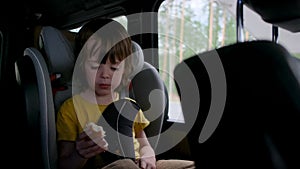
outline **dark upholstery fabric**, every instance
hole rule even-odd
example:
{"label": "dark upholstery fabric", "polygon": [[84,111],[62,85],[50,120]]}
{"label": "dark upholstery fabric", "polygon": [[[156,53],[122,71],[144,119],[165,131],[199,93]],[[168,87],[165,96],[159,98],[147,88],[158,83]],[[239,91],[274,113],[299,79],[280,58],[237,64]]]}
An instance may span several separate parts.
{"label": "dark upholstery fabric", "polygon": [[[299,160],[297,155],[300,150],[300,139],[297,133],[300,133],[300,99],[299,77],[295,72],[295,68],[299,68],[299,59],[294,58],[292,63],[288,60],[292,57],[283,46],[267,41],[253,41],[251,42],[238,43],[200,54],[187,59],[175,67],[174,75],[178,91],[181,95],[181,102],[187,125],[196,121],[188,135],[191,152],[197,166],[202,169],[211,168],[263,168],[268,169],[295,168],[299,168]],[[215,117],[221,114],[221,118],[212,134],[202,144],[199,140],[202,131],[209,116],[209,112],[214,104],[214,95],[221,91],[214,91],[212,78],[207,70],[208,66],[205,61],[214,54],[220,59],[226,80],[225,87],[226,98],[224,101],[224,109],[210,113],[215,113]],[[192,106],[191,101],[184,94],[189,93],[199,94],[196,115],[190,112]],[[196,87],[191,87],[189,80],[184,78],[189,76],[194,78]],[[193,115],[196,119],[191,118]],[[198,90],[192,91],[194,88]],[[190,72],[190,75],[185,73]]]}

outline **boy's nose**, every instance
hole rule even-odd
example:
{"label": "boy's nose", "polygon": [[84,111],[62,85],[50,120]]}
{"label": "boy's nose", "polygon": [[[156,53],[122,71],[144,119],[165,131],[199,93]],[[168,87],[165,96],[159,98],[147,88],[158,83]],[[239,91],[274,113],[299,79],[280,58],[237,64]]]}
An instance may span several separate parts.
{"label": "boy's nose", "polygon": [[102,67],[98,70],[98,74],[103,78],[109,78],[110,77],[110,73],[109,68],[106,67]]}

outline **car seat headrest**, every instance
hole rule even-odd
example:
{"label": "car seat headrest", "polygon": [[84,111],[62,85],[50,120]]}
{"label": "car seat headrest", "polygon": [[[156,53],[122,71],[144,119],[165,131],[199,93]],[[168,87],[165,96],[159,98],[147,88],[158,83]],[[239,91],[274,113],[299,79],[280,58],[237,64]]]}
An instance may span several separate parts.
{"label": "car seat headrest", "polygon": [[129,95],[128,91],[130,87],[132,82],[131,82],[138,73],[142,71],[144,64],[144,58],[143,51],[139,44],[133,41],[132,42],[132,51],[133,53],[126,59],[128,59],[127,62],[132,62],[130,63],[132,66],[131,71],[128,76],[129,80],[129,84],[124,86],[122,86],[122,88],[119,92],[121,98],[128,97]]}
{"label": "car seat headrest", "polygon": [[73,68],[75,63],[74,51],[72,46],[70,42],[61,31],[53,27],[50,26],[46,26],[42,28],[39,39],[39,43],[40,47],[43,51],[46,56],[46,61],[48,65],[49,73],[52,74],[56,74],[60,75],[60,79],[61,83],[66,83],[70,81],[71,81],[72,77]]}
{"label": "car seat headrest", "polygon": [[139,44],[133,41],[132,40],[132,45],[133,53],[131,61],[132,61],[133,69],[129,76],[130,79],[134,79],[133,78],[136,74],[142,70],[144,63],[144,58],[143,51]]}

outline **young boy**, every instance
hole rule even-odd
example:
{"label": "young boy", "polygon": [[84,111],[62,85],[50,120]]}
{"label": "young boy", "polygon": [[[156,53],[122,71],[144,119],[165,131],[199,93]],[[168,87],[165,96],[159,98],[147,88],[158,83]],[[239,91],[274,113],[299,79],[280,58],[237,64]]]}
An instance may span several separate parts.
{"label": "young boy", "polygon": [[63,103],[59,110],[57,117],[57,129],[59,157],[58,162],[60,168],[78,169],[83,168],[122,168],[126,169],[135,168],[155,169],[161,166],[166,166],[172,168],[194,168],[194,164],[192,161],[176,160],[168,160],[156,161],[155,154],[147,139],[145,132],[142,130],[150,124],[141,110],[137,110],[133,125],[132,132],[135,155],[137,162],[130,159],[120,159],[109,164],[100,157],[109,151],[105,145],[106,141],[108,141],[109,148],[109,141],[105,139],[102,134],[94,135],[91,140],[89,133],[84,130],[86,125],[91,122],[97,123],[97,122],[109,104],[119,100],[118,90],[129,83],[128,76],[133,65],[129,64],[128,58],[132,53],[131,39],[126,30],[122,25],[117,22],[110,19],[100,19],[91,21],[84,25],[81,29],[76,40],[76,48],[80,49],[75,67],[73,78],[80,86],[79,93],[74,95]]}

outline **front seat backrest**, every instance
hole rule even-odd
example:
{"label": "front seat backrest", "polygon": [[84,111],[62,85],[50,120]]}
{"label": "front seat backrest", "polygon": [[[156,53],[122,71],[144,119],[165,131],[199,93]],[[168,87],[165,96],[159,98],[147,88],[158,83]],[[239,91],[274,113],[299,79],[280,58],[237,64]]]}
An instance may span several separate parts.
{"label": "front seat backrest", "polygon": [[177,85],[177,89],[180,94],[181,102],[185,120],[187,124],[193,124],[188,136],[188,140],[190,144],[192,156],[196,163],[197,168],[205,169],[210,168],[230,168],[234,169],[247,168],[283,169],[300,168],[298,152],[300,152],[300,138],[297,136],[300,131],[300,82],[298,70],[299,70],[299,59],[295,58],[291,60],[291,56],[284,47],[269,41],[253,41],[234,44],[199,54],[185,60],[175,67],[174,76]]}

